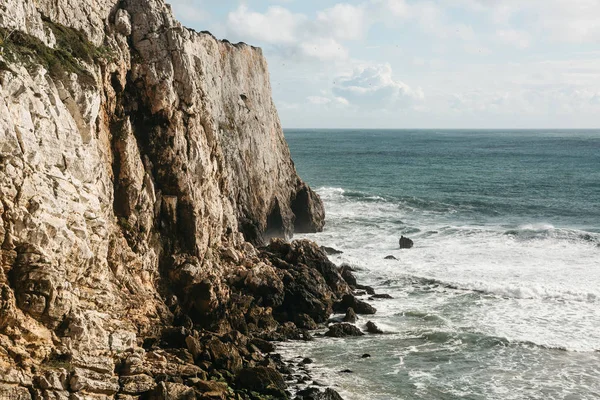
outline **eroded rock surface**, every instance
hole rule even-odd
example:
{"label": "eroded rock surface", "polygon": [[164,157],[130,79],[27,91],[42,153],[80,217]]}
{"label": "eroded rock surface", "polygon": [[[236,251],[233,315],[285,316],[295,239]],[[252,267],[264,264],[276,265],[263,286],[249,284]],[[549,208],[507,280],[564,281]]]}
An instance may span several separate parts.
{"label": "eroded rock surface", "polygon": [[[320,199],[296,174],[271,96],[267,65],[260,49],[244,44],[234,45],[180,26],[163,0],[5,0],[0,5],[0,287],[0,398],[134,398],[188,398],[195,396],[251,396],[236,386],[235,373],[248,368],[278,368],[265,354],[267,347],[259,338],[307,337],[305,330],[326,319],[336,301],[351,290],[321,250],[312,243],[276,241],[265,250],[257,250],[272,238],[323,229],[324,213]],[[207,383],[216,378],[226,386]]]}

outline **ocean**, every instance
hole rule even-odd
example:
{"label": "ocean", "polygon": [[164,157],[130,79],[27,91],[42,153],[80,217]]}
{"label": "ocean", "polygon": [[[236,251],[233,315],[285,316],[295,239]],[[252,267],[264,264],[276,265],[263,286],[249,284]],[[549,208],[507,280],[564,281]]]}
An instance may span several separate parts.
{"label": "ocean", "polygon": [[[369,319],[385,330],[385,334],[342,339],[318,338],[313,342],[284,344],[282,351],[288,356],[313,357],[312,374],[322,383],[331,384],[347,399],[600,399],[600,131],[408,130],[285,130],[285,134],[299,175],[319,193],[327,210],[325,232],[298,236],[343,251],[341,255],[329,257],[337,264],[350,263],[361,283],[373,286],[377,292],[390,294],[394,299],[370,301],[379,310],[375,316],[361,316],[357,324],[361,329]],[[398,240],[402,234],[415,242],[413,249],[399,249]],[[390,254],[398,260],[384,260]],[[372,357],[360,358],[366,352]]]}

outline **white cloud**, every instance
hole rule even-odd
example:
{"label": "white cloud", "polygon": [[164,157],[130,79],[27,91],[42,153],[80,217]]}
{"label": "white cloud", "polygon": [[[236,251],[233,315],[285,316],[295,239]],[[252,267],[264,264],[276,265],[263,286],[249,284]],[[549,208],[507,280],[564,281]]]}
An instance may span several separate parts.
{"label": "white cloud", "polygon": [[317,13],[316,23],[320,31],[327,35],[331,35],[336,38],[342,40],[354,40],[362,38],[368,29],[369,22],[368,22],[364,6],[356,6],[344,3],[340,3],[332,7]]}
{"label": "white cloud", "polygon": [[419,88],[414,89],[403,82],[394,79],[392,68],[389,64],[381,64],[377,65],[363,66],[356,69],[350,76],[340,77],[336,82],[332,90],[334,95],[346,99],[350,104],[373,108],[395,108],[409,106],[416,101],[424,100],[424,92]]}
{"label": "white cloud", "polygon": [[245,5],[241,5],[234,11],[229,13],[227,23],[228,28],[232,33],[253,41],[264,42],[270,44],[295,44],[299,39],[299,33],[306,19],[304,15],[300,14],[294,14],[285,8],[278,6],[273,6],[269,8],[265,14],[251,11]]}
{"label": "white cloud", "polygon": [[359,8],[340,5],[319,13],[315,21],[302,14],[295,14],[280,6],[269,7],[265,13],[260,13],[249,10],[247,6],[241,4],[236,10],[228,15],[227,27],[230,35],[245,41],[256,42],[260,45],[274,46],[273,49],[288,57],[315,59],[323,61],[345,60],[348,56],[348,51],[337,39],[354,39],[353,31],[345,24],[349,23],[362,24],[362,15]]}
{"label": "white cloud", "polygon": [[321,96],[308,96],[307,98],[308,102],[314,105],[331,105],[345,106],[349,105],[348,100],[342,97],[334,96],[325,97],[325,95]]}
{"label": "white cloud", "polygon": [[[600,43],[600,25],[597,20],[600,13],[600,1],[596,0],[491,0],[462,0],[461,4],[468,10],[487,13],[491,21],[500,26],[508,27],[512,24],[518,24],[526,20],[526,26],[522,29],[526,29],[528,34],[554,42],[581,43]],[[449,0],[445,0],[449,4],[453,3]]]}

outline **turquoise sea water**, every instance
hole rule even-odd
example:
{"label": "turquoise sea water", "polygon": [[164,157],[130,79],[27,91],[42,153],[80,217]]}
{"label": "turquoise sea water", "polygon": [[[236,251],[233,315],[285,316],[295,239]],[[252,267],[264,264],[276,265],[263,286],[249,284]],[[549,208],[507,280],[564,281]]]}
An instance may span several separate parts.
{"label": "turquoise sea water", "polygon": [[[284,131],[300,176],[316,189],[324,201],[327,215],[325,232],[304,236],[345,252],[331,260],[356,266],[359,279],[394,299],[372,301],[379,311],[372,319],[387,333],[352,339],[319,339],[311,343],[288,345],[286,353],[315,357],[314,372],[320,380],[335,382],[346,399],[585,399],[600,398],[600,195],[600,131],[450,131],[288,130]],[[415,248],[401,251],[397,243],[401,234],[414,239]],[[352,369],[353,374],[339,374],[342,369]],[[383,260],[386,255],[394,255],[398,260]],[[368,318],[361,318],[357,324],[362,327]],[[359,358],[364,353],[372,354],[372,358]]]}

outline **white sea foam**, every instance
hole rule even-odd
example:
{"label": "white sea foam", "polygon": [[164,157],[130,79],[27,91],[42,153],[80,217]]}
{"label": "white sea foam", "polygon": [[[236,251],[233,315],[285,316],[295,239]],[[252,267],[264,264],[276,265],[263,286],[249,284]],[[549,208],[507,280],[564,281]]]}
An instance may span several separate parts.
{"label": "white sea foam", "polygon": [[[523,223],[513,228],[499,225],[453,225],[441,217],[452,212],[451,207],[435,205],[434,211],[409,209],[399,202],[382,199],[372,202],[367,195],[348,197],[348,192],[340,188],[321,188],[318,192],[326,203],[327,221],[325,232],[309,236],[320,243],[345,251],[333,261],[355,265],[361,269],[358,273],[361,279],[384,290],[402,301],[377,301],[379,323],[393,331],[398,324],[392,316],[404,308],[421,307],[459,326],[468,327],[477,326],[483,332],[515,341],[528,342],[580,351],[600,350],[600,310],[597,304],[600,300],[600,239],[598,234],[557,227],[544,221]],[[425,289],[408,283],[413,279],[432,279],[431,290],[438,292],[435,298],[422,303],[414,293]],[[441,309],[445,303],[454,304],[453,296],[464,296],[466,292],[477,293],[480,299],[462,305],[467,311]],[[398,236],[409,233],[416,246],[410,250],[398,250]],[[399,261],[383,261],[386,255],[394,255]],[[397,284],[381,286],[386,281]]]}
{"label": "white sea foam", "polygon": [[[314,367],[324,376],[336,375],[337,389],[349,400],[365,399],[440,398],[431,388],[439,388],[447,396],[505,400],[527,398],[561,399],[570,393],[600,393],[597,377],[600,359],[600,284],[600,233],[559,226],[544,220],[513,223],[489,220],[464,224],[457,216],[470,208],[413,199],[391,199],[335,188],[320,188],[319,192],[326,205],[327,220],[325,232],[305,236],[344,252],[331,258],[336,264],[347,263],[356,267],[359,280],[375,287],[377,292],[390,294],[394,299],[370,301],[379,311],[368,318],[385,331],[387,335],[370,335],[351,341],[322,339],[306,344],[292,344],[293,351],[325,361]],[[415,240],[415,247],[409,250],[400,250],[398,244],[400,234]],[[356,371],[350,376],[336,374],[342,367]],[[364,351],[374,356],[364,361],[359,357]],[[361,318],[357,325],[364,329],[367,319]],[[408,396],[402,394],[405,387],[413,388]],[[386,255],[394,255],[398,260],[383,260]],[[476,364],[481,374],[470,368]]]}

